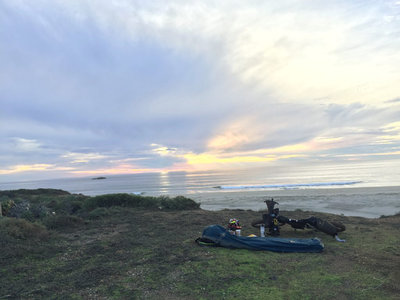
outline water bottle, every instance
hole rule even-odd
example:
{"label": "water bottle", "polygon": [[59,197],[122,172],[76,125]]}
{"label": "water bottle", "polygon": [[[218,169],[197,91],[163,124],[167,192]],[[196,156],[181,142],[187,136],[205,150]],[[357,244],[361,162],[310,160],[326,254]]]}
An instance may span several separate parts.
{"label": "water bottle", "polygon": [[265,237],[265,227],[266,226],[262,225],[260,227],[260,235],[261,237]]}

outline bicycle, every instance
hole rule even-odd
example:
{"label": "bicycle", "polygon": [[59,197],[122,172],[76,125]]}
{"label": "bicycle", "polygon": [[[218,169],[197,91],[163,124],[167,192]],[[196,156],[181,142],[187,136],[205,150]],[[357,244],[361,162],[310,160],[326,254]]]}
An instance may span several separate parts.
{"label": "bicycle", "polygon": [[268,234],[272,236],[280,236],[280,226],[288,224],[295,229],[300,229],[313,228],[330,235],[340,242],[344,242],[346,240],[343,240],[338,237],[338,233],[345,231],[346,228],[344,224],[340,222],[329,222],[320,218],[313,216],[306,219],[294,219],[279,215],[279,208],[275,208],[275,204],[280,204],[272,198],[264,201],[267,205],[268,211],[267,213],[262,215],[263,218],[255,221],[251,223],[252,226],[260,229],[260,235],[265,237],[265,229],[268,228]]}

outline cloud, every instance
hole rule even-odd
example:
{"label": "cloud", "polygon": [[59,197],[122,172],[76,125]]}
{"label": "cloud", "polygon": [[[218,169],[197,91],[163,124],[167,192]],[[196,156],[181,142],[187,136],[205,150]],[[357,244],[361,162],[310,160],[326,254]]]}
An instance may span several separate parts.
{"label": "cloud", "polygon": [[14,150],[16,151],[20,151],[27,152],[36,151],[40,150],[40,143],[39,143],[35,140],[21,138],[15,137],[17,138],[12,138],[12,140],[14,143]]}
{"label": "cloud", "polygon": [[87,163],[93,160],[105,159],[107,156],[99,154],[100,153],[73,153],[69,152],[69,153],[62,155],[62,158],[66,158],[66,159],[70,160],[71,163]]}
{"label": "cloud", "polygon": [[[1,139],[0,170],[25,170],[16,166],[46,166],[44,170],[62,171],[64,167],[78,174],[152,171],[185,169],[199,164],[204,167],[253,164],[307,157],[344,155],[352,151],[393,152],[389,148],[398,146],[397,135],[388,129],[400,118],[398,102],[400,73],[398,23],[399,7],[391,3],[337,1],[334,5],[323,2],[282,1],[274,3],[231,1],[210,2],[162,1],[133,2],[129,1],[40,1],[33,3],[26,1],[14,1],[0,4],[0,40],[4,46],[0,50],[1,69],[0,74],[0,135]],[[387,15],[394,16],[387,22]]]}
{"label": "cloud", "polygon": [[399,103],[400,101],[400,97],[395,98],[390,100],[385,101],[385,103]]}
{"label": "cloud", "polygon": [[39,172],[58,171],[70,171],[71,169],[72,168],[62,167],[55,167],[54,165],[48,164],[32,164],[30,165],[18,165],[12,166],[7,169],[0,169],[0,175],[6,175],[23,172]]}

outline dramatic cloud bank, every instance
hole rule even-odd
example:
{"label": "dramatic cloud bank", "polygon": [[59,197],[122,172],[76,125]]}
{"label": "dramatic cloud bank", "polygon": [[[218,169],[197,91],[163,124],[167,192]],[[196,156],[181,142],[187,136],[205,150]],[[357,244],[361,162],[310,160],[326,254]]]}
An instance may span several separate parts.
{"label": "dramatic cloud bank", "polygon": [[276,165],[367,162],[400,160],[400,1],[279,1],[275,2],[255,1],[155,1],[15,0],[0,2],[0,177],[1,181],[84,175],[183,170],[204,170]]}

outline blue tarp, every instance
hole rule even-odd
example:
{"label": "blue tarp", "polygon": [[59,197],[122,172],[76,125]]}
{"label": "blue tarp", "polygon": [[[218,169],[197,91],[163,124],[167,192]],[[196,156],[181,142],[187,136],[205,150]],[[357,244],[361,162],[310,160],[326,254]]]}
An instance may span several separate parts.
{"label": "blue tarp", "polygon": [[277,252],[320,252],[323,250],[324,246],[321,240],[317,238],[305,239],[266,237],[254,237],[236,236],[229,233],[227,229],[219,225],[212,225],[205,228],[203,232],[203,238],[211,240],[219,246],[230,248],[234,248],[254,250],[265,250]]}

